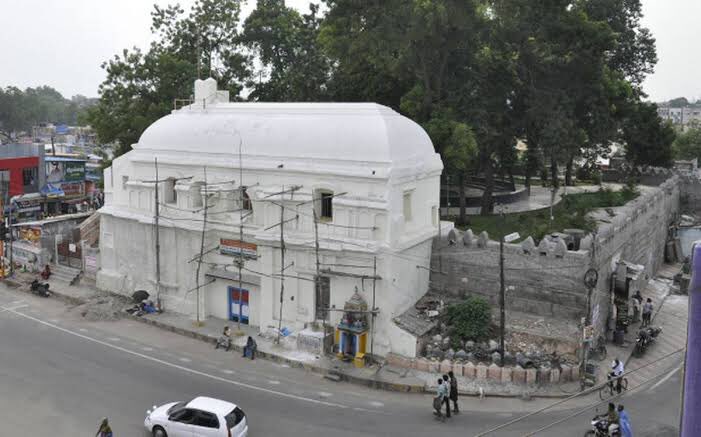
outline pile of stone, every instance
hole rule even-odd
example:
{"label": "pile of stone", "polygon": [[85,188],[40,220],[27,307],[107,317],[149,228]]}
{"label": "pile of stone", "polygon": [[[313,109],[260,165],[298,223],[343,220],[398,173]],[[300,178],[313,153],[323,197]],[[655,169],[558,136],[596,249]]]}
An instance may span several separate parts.
{"label": "pile of stone", "polygon": [[84,303],[75,307],[73,310],[89,321],[114,321],[123,317],[125,309],[133,305],[128,298],[112,295],[100,295],[91,298]]}

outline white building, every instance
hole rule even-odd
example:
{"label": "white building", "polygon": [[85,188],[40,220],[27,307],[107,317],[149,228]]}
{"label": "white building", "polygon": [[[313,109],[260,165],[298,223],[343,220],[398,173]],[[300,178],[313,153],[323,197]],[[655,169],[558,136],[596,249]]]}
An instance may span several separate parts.
{"label": "white building", "polygon": [[[160,296],[165,310],[195,315],[197,310],[196,271],[206,202],[205,255],[200,275],[199,317],[236,318],[240,312],[247,323],[263,330],[277,326],[280,312],[281,266],[280,233],[281,211],[284,204],[285,275],[282,326],[299,331],[319,320],[324,312],[317,307],[341,309],[357,288],[371,306],[373,295],[373,261],[378,261],[375,288],[377,315],[374,333],[375,354],[383,355],[391,351],[414,357],[416,350],[415,338],[398,328],[391,319],[411,306],[427,291],[432,237],[438,232],[439,178],[443,165],[422,127],[385,106],[361,103],[228,103],[228,93],[217,91],[214,79],[195,83],[195,103],[173,112],[151,125],[128,153],[114,160],[111,168],[105,170],[105,205],[101,210],[101,269],[96,280],[101,288],[128,294],[139,288],[156,293],[155,230],[155,158],[158,162],[160,218]],[[235,299],[239,285],[234,253],[241,247],[238,228],[242,208],[244,252],[248,255],[241,279],[248,301],[246,305]],[[315,292],[314,278],[316,271],[314,209],[319,217],[321,292]],[[338,323],[341,312],[330,311],[329,324]],[[246,187],[242,202],[239,186]]]}

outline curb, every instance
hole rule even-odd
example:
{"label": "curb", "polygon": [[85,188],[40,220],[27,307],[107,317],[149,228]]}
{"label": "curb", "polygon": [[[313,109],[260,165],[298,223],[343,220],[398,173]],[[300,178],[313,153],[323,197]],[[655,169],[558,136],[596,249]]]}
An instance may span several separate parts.
{"label": "curb", "polygon": [[[288,365],[292,368],[302,369],[325,377],[330,375],[331,379],[380,390],[405,393],[422,394],[433,393],[433,389],[424,385],[395,383],[350,375],[316,365],[294,360],[268,352],[257,350],[257,357],[269,361]],[[174,326],[152,319],[124,313],[123,318],[141,322],[166,331],[212,344],[216,344],[217,337]],[[85,299],[52,290],[53,296],[63,302],[76,306],[86,303]],[[544,393],[524,393],[530,398],[559,399],[568,397],[573,394],[559,393],[548,394]],[[522,398],[525,394],[511,394],[485,391],[482,396],[496,398]],[[15,288],[21,288],[24,284],[13,279],[5,278],[5,282]],[[473,397],[480,397],[480,392],[459,392],[460,396]],[[231,349],[235,352],[243,353],[243,348],[233,343]],[[30,291],[20,290],[27,293]]]}

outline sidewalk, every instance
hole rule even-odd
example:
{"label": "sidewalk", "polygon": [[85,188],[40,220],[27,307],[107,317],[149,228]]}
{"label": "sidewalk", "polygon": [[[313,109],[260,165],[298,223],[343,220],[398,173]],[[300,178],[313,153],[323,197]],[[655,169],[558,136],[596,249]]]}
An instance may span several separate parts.
{"label": "sidewalk", "polygon": [[[610,342],[606,345],[608,352],[606,359],[600,362],[597,383],[605,382],[610,371],[610,363],[615,358],[621,359],[625,364],[626,372],[637,369],[659,359],[672,352],[685,347],[686,343],[688,296],[675,295],[669,294],[672,283],[670,278],[679,271],[680,265],[665,265],[659,271],[657,277],[652,279],[641,294],[645,299],[652,298],[655,312],[652,319],[652,326],[661,326],[663,331],[642,357],[633,357],[633,351],[641,321],[631,325],[625,338],[624,347],[619,347]],[[671,365],[678,358],[683,355],[678,353],[634,373],[628,377],[629,387],[634,387],[660,372]]]}
{"label": "sidewalk", "polygon": [[[240,353],[249,335],[255,338],[258,346],[258,357],[322,375],[330,379],[386,390],[417,393],[433,392],[433,384],[436,374],[384,365],[375,365],[360,369],[330,356],[326,357],[295,349],[284,341],[279,345],[258,333],[258,329],[242,325],[243,335],[234,339],[233,353]],[[214,344],[226,325],[236,331],[236,322],[208,317],[202,326],[196,326],[193,319],[185,315],[176,313],[150,314],[139,317],[121,312],[121,316],[179,334]],[[462,395],[478,396],[482,393],[487,397],[550,398],[562,398],[578,392],[578,383],[536,386],[511,384],[505,385],[460,378],[460,391]],[[49,280],[50,288],[55,296],[74,306],[83,304],[90,300],[109,298],[112,294],[101,291],[87,284],[72,286],[57,280]],[[633,347],[623,348],[607,345],[609,356],[606,361],[600,363],[601,381],[605,381],[608,362],[612,357],[629,358]],[[660,287],[656,281],[651,281],[651,286],[647,288],[643,296],[650,296],[654,302],[662,302],[669,287]],[[16,273],[15,277],[5,281],[28,291],[28,285],[35,276],[31,274]],[[652,360],[654,354],[663,344],[653,345],[644,358]],[[671,335],[678,327],[665,327],[662,336]],[[658,304],[658,314],[668,315],[667,307]],[[684,318],[675,322],[682,325],[686,333],[686,313]],[[662,319],[662,315],[655,317],[655,325]],[[630,369],[638,366],[633,364]]]}

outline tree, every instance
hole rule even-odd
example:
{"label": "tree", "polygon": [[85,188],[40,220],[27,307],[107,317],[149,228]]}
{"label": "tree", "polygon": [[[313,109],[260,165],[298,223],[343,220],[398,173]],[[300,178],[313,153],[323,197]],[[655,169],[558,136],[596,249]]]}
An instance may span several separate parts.
{"label": "tree", "polygon": [[221,88],[229,90],[232,95],[237,96],[243,87],[243,81],[248,75],[248,57],[241,52],[237,44],[240,7],[240,0],[197,0],[188,14],[177,5],[164,8],[154,6],[151,29],[157,39],[145,53],[137,48],[124,51],[102,65],[108,76],[99,88],[100,99],[98,105],[90,111],[87,118],[103,142],[118,142],[115,157],[127,152],[149,125],[173,109],[175,99],[191,97],[193,81],[200,75],[215,77]]}
{"label": "tree", "polygon": [[95,102],[82,96],[76,96],[70,100],[66,99],[56,90],[47,86],[43,86],[35,88],[28,88],[23,91],[15,87],[0,88],[0,136],[9,141],[21,132],[29,132],[31,128],[41,122],[64,123],[73,125],[78,123],[80,113]]}
{"label": "tree", "polygon": [[454,115],[449,111],[434,111],[434,116],[424,126],[430,137],[441,144],[445,145],[443,149],[443,159],[445,166],[445,173],[449,175],[458,174],[459,216],[458,223],[463,224],[467,223],[466,214],[466,199],[465,186],[467,174],[477,166],[478,147],[472,129],[466,124],[455,120]]}
{"label": "tree", "polygon": [[640,102],[634,108],[623,123],[623,140],[625,141],[627,158],[635,166],[648,166],[670,167],[672,163],[672,144],[675,139],[675,132],[671,125],[660,118],[657,112],[657,107],[654,103]]}
{"label": "tree", "polygon": [[252,100],[265,101],[318,101],[327,99],[326,87],[330,66],[328,59],[322,52],[317,42],[321,20],[318,15],[319,5],[310,4],[310,14],[301,15],[293,8],[286,6],[284,0],[258,0],[256,8],[245,21],[241,42],[253,50],[258,60],[262,65],[259,72],[251,78],[248,85],[252,90],[248,97]]}
{"label": "tree", "polygon": [[677,159],[688,160],[697,159],[701,160],[701,129],[691,129],[686,132],[679,134],[674,141],[672,146],[674,157]]}

